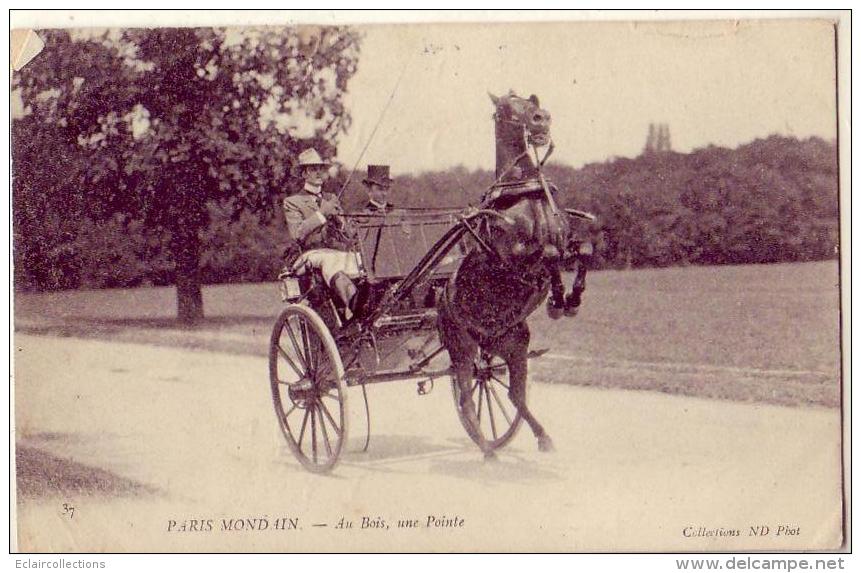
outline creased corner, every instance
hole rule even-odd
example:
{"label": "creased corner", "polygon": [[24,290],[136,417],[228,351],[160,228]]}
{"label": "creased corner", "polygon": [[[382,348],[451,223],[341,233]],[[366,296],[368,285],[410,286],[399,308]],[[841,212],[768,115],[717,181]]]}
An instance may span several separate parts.
{"label": "creased corner", "polygon": [[44,47],[44,43],[37,33],[30,29],[16,29],[11,31],[10,48],[11,67],[16,71],[20,70],[41,52]]}

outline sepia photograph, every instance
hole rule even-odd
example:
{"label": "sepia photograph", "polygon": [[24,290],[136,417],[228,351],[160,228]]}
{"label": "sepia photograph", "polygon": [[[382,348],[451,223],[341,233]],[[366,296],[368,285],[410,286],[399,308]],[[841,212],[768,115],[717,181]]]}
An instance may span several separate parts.
{"label": "sepia photograph", "polygon": [[25,553],[664,552],[834,552],[846,547],[849,532],[847,327],[848,275],[848,11],[707,13],[377,12],[50,12],[11,11],[11,471],[12,551]]}

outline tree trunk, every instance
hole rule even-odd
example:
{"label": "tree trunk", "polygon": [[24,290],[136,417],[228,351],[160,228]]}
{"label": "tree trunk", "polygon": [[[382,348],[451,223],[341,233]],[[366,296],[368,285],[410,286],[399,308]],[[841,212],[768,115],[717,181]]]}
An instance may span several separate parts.
{"label": "tree trunk", "polygon": [[200,239],[196,229],[176,229],[173,233],[172,242],[172,249],[175,262],[175,280],[177,292],[177,316],[179,321],[184,324],[194,324],[203,318],[203,303],[199,271],[200,249],[201,251]]}

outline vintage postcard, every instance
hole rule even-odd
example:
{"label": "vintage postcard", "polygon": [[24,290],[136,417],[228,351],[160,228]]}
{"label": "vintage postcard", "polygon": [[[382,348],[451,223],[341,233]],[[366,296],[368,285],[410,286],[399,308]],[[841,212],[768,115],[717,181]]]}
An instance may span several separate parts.
{"label": "vintage postcard", "polygon": [[848,282],[848,218],[840,192],[848,193],[848,13],[369,13],[48,13],[13,11],[11,36],[13,291],[14,550],[22,552],[592,552],[837,551],[848,534],[848,354],[841,353]]}

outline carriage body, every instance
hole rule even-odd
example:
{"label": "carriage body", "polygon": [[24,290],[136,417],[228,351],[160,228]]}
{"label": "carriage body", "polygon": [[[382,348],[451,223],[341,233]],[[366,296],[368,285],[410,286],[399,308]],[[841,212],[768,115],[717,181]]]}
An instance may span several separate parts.
{"label": "carriage body", "polygon": [[[278,422],[292,452],[307,469],[316,472],[328,472],[335,466],[348,439],[348,388],[360,386],[365,404],[365,451],[370,439],[370,415],[366,386],[387,381],[414,381],[419,395],[431,392],[437,379],[452,374],[450,361],[438,336],[437,301],[466,254],[465,236],[469,234],[469,219],[488,215],[477,211],[468,216],[448,210],[390,212],[384,217],[359,214],[352,217],[358,233],[357,249],[362,273],[357,282],[366,295],[364,306],[349,318],[319,276],[282,277],[282,297],[287,304],[276,322],[270,343],[270,386]],[[498,448],[513,440],[522,418],[508,397],[506,364],[491,356],[476,356],[472,391],[478,398],[478,416]],[[477,443],[479,434],[461,409],[460,388],[453,380],[451,386],[455,410],[468,435]]]}
{"label": "carriage body", "polygon": [[[422,259],[457,222],[457,212],[449,210],[397,210],[384,214],[359,213],[346,215],[356,235],[356,250],[361,276],[353,279],[359,290],[360,306],[353,317],[342,308],[317,273],[299,279],[287,278],[281,292],[292,291],[292,296],[283,297],[285,302],[296,303],[303,302],[318,313],[332,334],[346,366],[347,385],[352,386],[447,371],[445,361],[435,360],[420,365],[423,357],[440,350],[436,325],[436,302],[445,285],[463,258],[463,247],[459,242],[397,301],[384,303],[384,299],[418,266]],[[361,325],[362,319],[372,314],[380,314],[373,320]]]}

